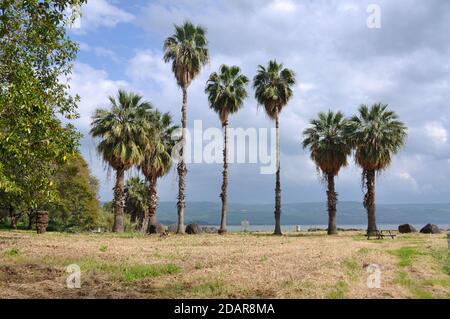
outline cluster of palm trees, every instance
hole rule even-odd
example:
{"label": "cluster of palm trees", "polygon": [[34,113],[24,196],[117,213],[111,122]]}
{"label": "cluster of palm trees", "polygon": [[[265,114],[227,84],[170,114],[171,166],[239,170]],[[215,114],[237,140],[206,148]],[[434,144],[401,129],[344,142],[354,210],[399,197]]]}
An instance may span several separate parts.
{"label": "cluster of palm trees", "polygon": [[[177,142],[179,158],[177,167],[178,177],[178,216],[177,233],[184,233],[185,188],[186,166],[184,158],[184,151],[186,135],[188,89],[190,85],[209,61],[208,43],[205,29],[187,22],[181,25],[175,25],[175,33],[164,41],[164,62],[172,64],[172,70],[178,85],[182,91],[181,126],[181,137],[179,141],[171,139],[172,132],[178,127],[173,125],[171,116],[167,113],[161,114],[148,102],[143,101],[140,95],[119,91],[117,98],[110,96],[111,110],[98,109],[93,118],[91,135],[102,138],[97,149],[104,159],[116,172],[116,183],[114,189],[114,221],[113,232],[123,232],[124,184],[124,172],[134,166],[139,169],[146,178],[150,199],[148,211],[143,217],[140,226],[143,231],[156,224],[157,192],[157,179],[168,173],[172,164],[171,152]],[[328,183],[328,207],[330,219],[329,234],[337,233],[335,220],[337,196],[334,185],[334,178],[342,167],[346,165],[348,156],[355,150],[356,163],[363,168],[363,178],[367,186],[367,191],[364,202],[369,218],[368,230],[372,232],[376,230],[375,217],[375,174],[389,165],[391,158],[403,144],[406,136],[406,129],[393,112],[387,110],[387,105],[376,104],[370,108],[362,106],[359,111],[359,115],[347,120],[341,113],[319,114],[319,118],[311,122],[312,126],[304,132],[305,139],[302,146],[310,148],[312,158]],[[205,89],[210,107],[218,114],[224,133],[223,166],[221,194],[222,207],[219,234],[227,233],[227,189],[228,183],[227,130],[229,122],[229,115],[239,111],[248,95],[247,90],[249,79],[243,74],[238,66],[221,65],[218,72],[212,73],[207,81]],[[275,122],[276,133],[275,234],[281,235],[281,199],[279,115],[292,97],[295,83],[295,73],[272,59],[266,67],[259,65],[253,81],[254,96],[259,106],[263,107],[269,118]]]}
{"label": "cluster of palm trees", "polygon": [[363,203],[367,211],[368,221],[367,234],[375,234],[377,230],[375,208],[375,176],[390,165],[393,157],[405,143],[407,132],[405,125],[399,121],[397,115],[388,109],[388,105],[377,103],[369,107],[361,104],[357,115],[348,119],[340,112],[319,113],[317,118],[311,121],[311,126],[304,131],[303,147],[310,149],[311,157],[327,184],[327,199],[329,219],[328,226],[328,234],[337,234],[336,215],[337,194],[335,190],[335,179],[341,168],[347,166],[349,157],[354,150],[355,163],[362,168],[362,184],[366,191]]}

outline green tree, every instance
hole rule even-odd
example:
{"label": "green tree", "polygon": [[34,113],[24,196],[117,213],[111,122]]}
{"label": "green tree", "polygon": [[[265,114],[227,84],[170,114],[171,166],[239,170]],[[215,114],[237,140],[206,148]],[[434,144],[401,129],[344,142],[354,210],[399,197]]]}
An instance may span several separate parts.
{"label": "green tree", "polygon": [[184,147],[186,142],[187,100],[187,90],[192,81],[197,77],[204,65],[208,63],[209,59],[209,53],[207,47],[206,29],[194,25],[190,22],[186,22],[182,25],[175,25],[175,33],[164,41],[164,62],[172,62],[172,70],[176,79],[177,83],[181,88],[183,97],[181,115],[182,132],[181,141],[181,148],[179,151],[179,161],[177,168],[179,179],[178,202],[177,201],[178,217],[178,233],[184,233],[185,188],[185,177],[187,172],[184,157]]}
{"label": "green tree", "polygon": [[[78,143],[79,136],[72,125],[62,126],[58,116],[70,119],[76,117],[76,103],[79,98],[68,95],[69,84],[65,80],[71,74],[72,63],[76,56],[78,46],[67,35],[67,29],[75,16],[68,14],[72,7],[83,5],[86,0],[60,0],[56,1],[26,0],[22,1],[12,0],[2,0],[0,4],[0,160],[0,190],[17,193],[21,197],[25,191],[31,192],[35,191],[40,194],[28,196],[29,205],[36,208],[38,204],[49,201],[48,195],[53,192],[50,186],[50,178],[59,163],[66,157],[73,153]],[[34,184],[20,183],[26,179],[33,180]],[[36,201],[37,197],[43,197],[43,201]],[[29,175],[24,179],[23,174]]]}
{"label": "green tree", "polygon": [[57,169],[54,179],[54,186],[57,191],[57,200],[52,204],[48,206],[50,217],[50,223],[54,225],[62,230],[74,227],[81,229],[92,229],[97,225],[100,206],[97,195],[98,193],[98,180],[90,173],[89,166],[80,153],[74,155],[65,163]]}
{"label": "green tree", "polygon": [[125,213],[130,214],[130,219],[132,223],[137,223],[137,229],[142,230],[142,226],[145,220],[145,216],[148,210],[148,189],[146,184],[141,178],[137,177],[128,178],[125,185]]}
{"label": "green tree", "polygon": [[274,234],[281,235],[281,192],[280,169],[280,144],[279,121],[279,114],[288,103],[293,95],[292,87],[295,85],[295,74],[291,69],[283,68],[283,64],[279,64],[275,60],[269,61],[267,69],[259,64],[257,74],[254,78],[253,82],[253,86],[255,90],[255,95],[258,105],[263,106],[267,115],[276,122],[276,176],[275,199],[275,227]]}
{"label": "green tree", "polygon": [[93,137],[99,137],[98,151],[102,156],[104,161],[112,168],[116,171],[116,180],[114,190],[114,219],[113,232],[123,232],[124,228],[123,219],[123,214],[125,202],[124,193],[124,177],[125,171],[141,162],[144,155],[141,146],[147,144],[149,127],[150,123],[149,119],[152,106],[149,102],[143,101],[143,97],[134,93],[128,93],[120,89],[117,98],[112,96],[108,98],[111,104],[110,109],[97,109],[93,117],[91,132]]}
{"label": "green tree", "polygon": [[172,139],[172,133],[179,127],[172,124],[172,116],[168,113],[161,113],[156,109],[152,114],[151,121],[152,123],[150,137],[151,135],[150,143],[146,146],[144,158],[138,166],[146,178],[148,186],[148,197],[149,201],[148,206],[148,211],[145,215],[144,221],[142,225],[142,231],[148,231],[150,232],[155,228],[149,227],[157,224],[157,219],[156,217],[158,200],[157,191],[157,184],[158,178],[165,176],[170,170],[172,166],[172,151],[175,145],[176,140]]}
{"label": "green tree", "polygon": [[353,150],[346,134],[346,120],[341,112],[334,113],[330,111],[327,113],[320,112],[317,119],[313,119],[310,123],[311,127],[307,128],[303,133],[304,137],[303,148],[309,148],[311,155],[311,159],[315,162],[317,169],[322,173],[324,180],[328,183],[327,199],[329,219],[328,224],[328,235],[337,234],[336,215],[337,194],[335,190],[335,176],[337,176],[341,168],[347,166],[348,162],[347,159]]}
{"label": "green tree", "polygon": [[240,68],[236,66],[221,65],[219,73],[211,74],[206,84],[205,92],[208,96],[209,105],[219,116],[223,128],[224,138],[223,161],[223,174],[222,191],[220,195],[222,203],[221,220],[219,234],[223,234],[227,232],[227,198],[228,176],[228,162],[227,137],[228,119],[229,115],[238,112],[247,96],[246,86],[249,81],[247,77],[241,74]]}
{"label": "green tree", "polygon": [[360,106],[358,114],[350,119],[348,129],[352,144],[355,149],[355,161],[362,169],[362,182],[365,183],[366,193],[364,197],[364,207],[366,208],[368,216],[368,234],[375,234],[377,230],[376,219],[375,192],[375,180],[376,174],[388,168],[392,160],[392,156],[398,152],[404,144],[407,136],[407,129],[405,125],[398,120],[398,116],[394,112],[389,110],[387,104],[376,103],[370,107],[363,105]]}

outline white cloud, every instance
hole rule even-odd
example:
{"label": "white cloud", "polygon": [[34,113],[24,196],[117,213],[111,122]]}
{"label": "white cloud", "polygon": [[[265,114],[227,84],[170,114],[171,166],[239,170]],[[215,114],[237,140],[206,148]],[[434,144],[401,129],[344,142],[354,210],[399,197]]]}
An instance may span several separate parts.
{"label": "white cloud", "polygon": [[113,5],[106,0],[92,0],[82,7],[82,11],[81,18],[78,19],[72,28],[76,31],[74,32],[82,33],[89,29],[94,29],[100,27],[114,27],[120,23],[128,23],[134,20],[135,16]]}
{"label": "white cloud", "polygon": [[88,130],[94,110],[99,107],[103,107],[108,105],[108,96],[116,94],[118,89],[129,87],[129,83],[125,81],[116,81],[109,79],[108,74],[106,71],[94,68],[89,65],[81,63],[76,63],[71,78],[71,88],[70,92],[74,95],[77,94],[80,96],[81,100],[78,106],[78,113],[80,114],[80,118],[76,121],[77,126],[85,133]]}
{"label": "white cloud", "polygon": [[440,143],[446,143],[448,140],[448,135],[447,131],[441,123],[437,122],[429,122],[424,125],[425,134],[434,141]]}

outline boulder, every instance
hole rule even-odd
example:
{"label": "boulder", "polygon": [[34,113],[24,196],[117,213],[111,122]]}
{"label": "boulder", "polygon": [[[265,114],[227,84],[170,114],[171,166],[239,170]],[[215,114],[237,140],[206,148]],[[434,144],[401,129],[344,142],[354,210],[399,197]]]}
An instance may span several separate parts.
{"label": "boulder", "polygon": [[218,231],[219,230],[215,227],[205,226],[206,227],[202,227],[202,232],[207,233],[217,233]]}
{"label": "boulder", "polygon": [[172,233],[176,233],[177,231],[177,224],[172,224],[168,226],[168,231]]}
{"label": "boulder", "polygon": [[400,233],[412,233],[417,232],[417,231],[413,225],[409,224],[403,224],[399,226],[398,229]]}
{"label": "boulder", "polygon": [[167,232],[167,227],[161,224],[155,224],[153,225],[149,225],[148,232],[151,234],[163,234]]}
{"label": "boulder", "polygon": [[437,225],[431,224],[427,224],[427,225],[423,227],[420,231],[421,233],[430,234],[440,234],[441,232],[441,231]]}
{"label": "boulder", "polygon": [[185,232],[188,234],[198,234],[202,233],[202,228],[197,224],[187,224]]}

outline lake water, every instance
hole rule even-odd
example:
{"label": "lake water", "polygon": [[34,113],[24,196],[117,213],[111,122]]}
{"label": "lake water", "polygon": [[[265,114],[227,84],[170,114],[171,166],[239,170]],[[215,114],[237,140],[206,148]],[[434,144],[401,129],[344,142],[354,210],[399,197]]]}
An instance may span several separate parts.
{"label": "lake water", "polygon": [[[274,229],[274,225],[250,225],[246,227],[246,231],[257,232],[272,232]],[[343,229],[352,229],[365,230],[367,229],[367,225],[339,225],[336,227]],[[398,230],[399,225],[389,224],[378,224],[378,230]],[[305,231],[309,229],[327,229],[328,225],[300,225],[301,230]],[[240,225],[228,225],[227,228],[229,232],[237,232],[242,231],[245,229]],[[281,227],[283,232],[289,232],[296,231],[297,225],[282,225]],[[413,225],[418,231],[426,225]],[[437,225],[442,229],[447,230],[449,225]],[[220,226],[213,226],[218,228]]]}

